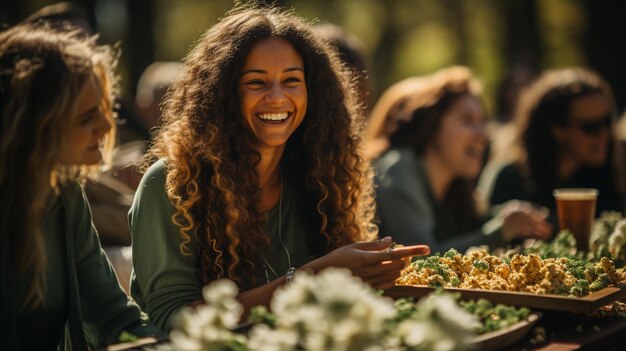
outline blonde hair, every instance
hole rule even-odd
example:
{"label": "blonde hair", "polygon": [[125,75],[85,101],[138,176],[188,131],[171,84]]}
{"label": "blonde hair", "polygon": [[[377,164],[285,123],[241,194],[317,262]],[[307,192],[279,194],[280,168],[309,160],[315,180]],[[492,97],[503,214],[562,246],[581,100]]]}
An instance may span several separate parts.
{"label": "blonde hair", "polygon": [[33,279],[26,303],[32,307],[43,301],[45,288],[46,250],[41,225],[53,194],[63,182],[74,180],[84,181],[88,177],[95,175],[109,161],[114,142],[114,129],[105,137],[103,153],[104,159],[101,165],[93,166],[78,165],[62,166],[58,161],[68,128],[74,122],[67,116],[75,116],[76,98],[92,74],[96,75],[103,90],[101,107],[106,116],[113,122],[112,103],[117,81],[112,72],[115,60],[109,47],[95,45],[95,38],[79,40],[77,32],[55,32],[45,25],[21,24],[0,33],[0,102],[1,110],[0,133],[0,234],[4,243],[8,243],[12,254],[9,259],[16,274],[32,271]]}

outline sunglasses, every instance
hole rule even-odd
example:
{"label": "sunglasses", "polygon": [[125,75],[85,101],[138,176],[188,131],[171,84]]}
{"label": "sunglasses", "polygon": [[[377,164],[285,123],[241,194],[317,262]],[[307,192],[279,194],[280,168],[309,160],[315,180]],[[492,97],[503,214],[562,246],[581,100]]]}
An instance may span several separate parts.
{"label": "sunglasses", "polygon": [[570,124],[574,126],[586,134],[591,135],[596,135],[605,128],[609,129],[613,120],[613,115],[609,113],[601,119],[594,121],[586,121],[570,122]]}

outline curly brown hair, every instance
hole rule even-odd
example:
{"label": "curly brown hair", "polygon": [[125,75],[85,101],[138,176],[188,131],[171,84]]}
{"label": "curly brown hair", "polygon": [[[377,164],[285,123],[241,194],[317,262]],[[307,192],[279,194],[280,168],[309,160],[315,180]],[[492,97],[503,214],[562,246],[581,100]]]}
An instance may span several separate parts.
{"label": "curly brown hair", "polygon": [[[515,160],[527,178],[529,187],[539,196],[540,203],[547,206],[553,203],[552,191],[557,185],[558,143],[552,132],[554,126],[565,125],[569,122],[571,105],[574,100],[589,95],[600,94],[605,97],[613,109],[612,113],[616,116],[613,94],[608,84],[597,74],[593,71],[581,68],[568,68],[548,71],[542,74],[526,91],[521,97],[516,113],[515,120],[518,130],[517,138],[511,148],[510,154],[515,155]],[[611,126],[611,140],[608,152],[608,161],[596,174],[619,195],[618,198],[622,199],[624,193],[623,169],[621,163],[621,149]],[[623,200],[619,206],[623,209]]]}
{"label": "curly brown hair", "polygon": [[[270,243],[263,227],[267,217],[256,209],[260,194],[255,166],[260,162],[260,155],[242,140],[249,140],[253,137],[244,124],[240,107],[237,86],[248,52],[256,42],[273,36],[290,42],[303,59],[308,95],[308,108],[303,122],[287,142],[281,166],[304,181],[307,202],[319,225],[321,250],[328,251],[351,242],[370,239],[378,233],[372,222],[374,211],[372,172],[362,157],[362,142],[359,136],[363,116],[357,105],[353,78],[342,64],[336,52],[313,33],[309,25],[291,12],[254,5],[240,5],[228,13],[222,20],[207,31],[184,60],[183,72],[167,94],[161,128],[146,158],[148,164],[159,158],[166,159],[166,192],[176,211],[171,220],[180,227],[181,252],[186,255],[196,254],[200,256],[202,279],[205,283],[213,279],[227,277],[245,286],[251,283],[240,279],[268,254]],[[193,240],[199,244],[198,252],[191,252],[189,245]]]}

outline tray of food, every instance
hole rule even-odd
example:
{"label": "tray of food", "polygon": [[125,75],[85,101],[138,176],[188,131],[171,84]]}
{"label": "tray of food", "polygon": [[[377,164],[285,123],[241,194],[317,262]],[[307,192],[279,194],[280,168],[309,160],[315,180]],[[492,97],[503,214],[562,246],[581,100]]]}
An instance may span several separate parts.
{"label": "tray of food", "polygon": [[476,350],[486,351],[499,350],[515,343],[525,338],[531,331],[540,318],[541,314],[538,312],[530,314],[524,319],[516,323],[504,328],[476,336],[472,341],[472,348]]}
{"label": "tray of food", "polygon": [[451,250],[442,256],[432,256],[415,261],[403,271],[395,287],[387,291],[386,295],[396,298],[403,297],[412,297],[419,298],[439,288],[459,293],[464,300],[484,298],[495,303],[541,309],[590,313],[605,305],[618,300],[626,296],[626,273],[623,269],[616,269],[613,262],[605,257],[596,262],[566,258],[555,258],[543,259],[536,255],[515,255],[509,259],[502,259],[480,250],[467,255],[461,255],[455,250]]}
{"label": "tray of food", "polygon": [[[486,299],[468,300],[460,300],[458,294],[448,295],[456,299],[459,307],[475,317],[479,325],[474,331],[476,335],[469,339],[470,349],[475,350],[487,351],[501,349],[522,339],[528,335],[541,316],[540,312],[534,312],[526,307],[507,306],[502,304],[494,304]],[[395,300],[395,306],[397,313],[397,318],[401,320],[409,320],[424,313],[424,307],[419,305],[413,298],[400,298]],[[449,314],[447,318],[455,318]],[[438,293],[429,297],[434,298]]]}

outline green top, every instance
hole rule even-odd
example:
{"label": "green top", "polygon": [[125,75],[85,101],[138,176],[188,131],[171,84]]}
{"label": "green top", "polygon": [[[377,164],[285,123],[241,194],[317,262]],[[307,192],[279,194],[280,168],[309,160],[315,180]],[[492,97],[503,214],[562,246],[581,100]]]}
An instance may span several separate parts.
{"label": "green top", "polygon": [[142,320],[139,308],[126,295],[120,286],[114,272],[101,248],[97,234],[92,224],[89,206],[80,185],[73,182],[62,187],[60,197],[55,199],[43,225],[48,255],[48,264],[46,274],[46,301],[30,313],[20,309],[30,282],[28,272],[21,274],[15,279],[4,259],[2,267],[2,316],[3,330],[8,338],[3,339],[3,344],[11,350],[28,349],[52,349],[64,339],[61,349],[72,350],[88,350],[88,345],[98,347],[117,342],[121,332],[125,330],[138,336],[153,335],[163,335],[160,331]]}
{"label": "green top", "polygon": [[[66,266],[66,252],[63,209],[60,197],[55,197],[54,201],[44,223],[42,230],[45,235],[45,240],[47,259],[46,284],[46,298],[44,303],[31,312],[17,314],[17,325],[18,337],[21,349],[30,350],[44,350],[57,348],[63,335],[64,326],[68,316],[69,308]],[[19,275],[15,282],[15,288],[18,306],[23,306],[31,285],[32,277],[32,270],[27,273]],[[41,331],[36,339],[32,337],[33,330]]]}
{"label": "green top", "polygon": [[[166,164],[161,160],[150,167],[144,175],[136,193],[129,215],[133,245],[133,274],[131,280],[131,293],[133,297],[156,325],[167,332],[171,329],[174,315],[180,310],[195,301],[202,299],[202,284],[200,263],[192,240],[190,244],[191,256],[184,255],[179,248],[182,242],[179,227],[170,220],[176,211],[165,191]],[[282,204],[268,212],[268,221],[264,227],[270,237],[271,249],[269,265],[259,262],[257,271],[250,274],[257,278],[257,285],[261,285],[286,273],[288,266],[287,250],[294,267],[298,267],[316,258],[321,254],[313,241],[307,238],[314,238],[317,232],[311,229],[300,200],[302,196],[288,173],[284,172],[283,179]],[[279,211],[282,218],[281,230],[283,246],[278,238],[278,223]]]}
{"label": "green top", "polygon": [[382,235],[389,235],[398,243],[406,245],[419,244],[426,244],[430,246],[432,252],[444,252],[453,247],[462,252],[471,246],[486,244],[493,248],[505,244],[501,236],[500,226],[494,225],[495,221],[486,222],[482,227],[466,233],[461,232],[450,208],[444,204],[438,203],[434,198],[424,165],[420,158],[411,149],[391,149],[375,162],[377,189],[377,210],[380,221],[380,231]]}

